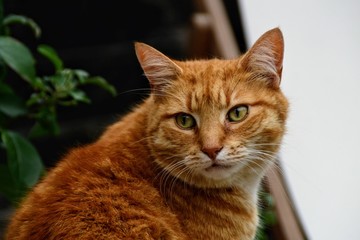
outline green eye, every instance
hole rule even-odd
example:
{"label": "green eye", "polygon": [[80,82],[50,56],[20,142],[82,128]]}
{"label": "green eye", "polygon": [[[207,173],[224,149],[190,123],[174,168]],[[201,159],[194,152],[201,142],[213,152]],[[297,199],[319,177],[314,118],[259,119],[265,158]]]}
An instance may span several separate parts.
{"label": "green eye", "polygon": [[230,109],[230,110],[227,115],[227,118],[229,122],[239,122],[243,120],[248,114],[248,107],[244,105],[240,105]]}
{"label": "green eye", "polygon": [[193,116],[190,115],[185,113],[180,113],[175,116],[175,118],[176,122],[179,127],[183,129],[191,129],[195,127],[196,123],[196,122]]}

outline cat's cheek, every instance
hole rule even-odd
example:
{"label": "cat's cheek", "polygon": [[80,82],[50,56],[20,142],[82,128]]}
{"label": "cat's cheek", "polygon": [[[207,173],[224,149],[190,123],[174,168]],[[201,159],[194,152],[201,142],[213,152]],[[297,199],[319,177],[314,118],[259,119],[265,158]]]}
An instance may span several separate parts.
{"label": "cat's cheek", "polygon": [[184,146],[190,145],[193,143],[194,139],[194,134],[193,130],[183,130],[176,126],[175,121],[170,121],[169,119],[169,121],[158,126],[159,130],[155,133],[154,132],[154,136],[160,140],[171,143],[173,145],[180,146]]}

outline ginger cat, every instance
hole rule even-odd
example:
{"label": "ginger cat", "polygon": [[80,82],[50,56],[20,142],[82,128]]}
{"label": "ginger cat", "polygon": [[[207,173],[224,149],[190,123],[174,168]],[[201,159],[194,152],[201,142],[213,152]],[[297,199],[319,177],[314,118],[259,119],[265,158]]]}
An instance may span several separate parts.
{"label": "ginger cat", "polygon": [[208,60],[182,61],[172,60],[153,48],[143,43],[135,43],[136,55],[151,85],[151,95],[130,113],[108,128],[100,138],[92,144],[74,149],[32,190],[14,215],[8,228],[6,239],[108,239],[152,239],[211,240],[234,239],[249,240],[254,238],[258,223],[257,202],[257,192],[262,178],[267,170],[275,161],[285,129],[288,107],[287,101],[279,87],[281,77],[284,44],[281,31],[277,28],[263,34],[247,53],[237,59],[229,60],[212,59]]}

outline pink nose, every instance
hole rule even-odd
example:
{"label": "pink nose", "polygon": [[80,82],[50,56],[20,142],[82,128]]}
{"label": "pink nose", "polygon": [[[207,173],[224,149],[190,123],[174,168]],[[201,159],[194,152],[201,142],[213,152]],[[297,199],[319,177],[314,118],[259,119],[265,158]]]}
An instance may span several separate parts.
{"label": "pink nose", "polygon": [[206,154],[210,159],[215,160],[215,159],[218,154],[222,149],[224,147],[220,146],[214,146],[210,147],[204,147],[202,148],[202,152]]}

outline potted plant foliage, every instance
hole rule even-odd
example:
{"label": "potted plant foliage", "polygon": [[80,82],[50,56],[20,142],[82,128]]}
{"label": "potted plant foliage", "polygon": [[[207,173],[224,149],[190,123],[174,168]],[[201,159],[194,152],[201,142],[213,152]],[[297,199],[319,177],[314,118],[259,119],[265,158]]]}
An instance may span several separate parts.
{"label": "potted plant foliage", "polygon": [[[7,199],[15,206],[30,188],[34,186],[46,171],[40,155],[30,139],[43,136],[57,136],[60,132],[60,127],[58,121],[57,110],[58,106],[75,106],[81,103],[90,103],[90,100],[82,86],[93,84],[107,91],[112,95],[116,95],[116,89],[103,78],[98,76],[92,76],[86,71],[79,69],[70,69],[65,67],[63,62],[55,50],[48,45],[42,44],[37,46],[37,53],[52,63],[54,70],[53,74],[45,76],[38,76],[36,66],[36,60],[29,47],[11,35],[11,26],[15,24],[21,24],[29,27],[33,32],[35,37],[39,38],[41,34],[41,29],[32,19],[21,15],[10,15],[4,16],[3,2],[0,0],[0,158],[0,194]],[[10,84],[13,79],[9,79],[9,72],[13,72],[22,79],[24,88],[28,88],[31,94],[24,99]],[[34,124],[25,135],[13,127],[12,123],[21,117]]]}

